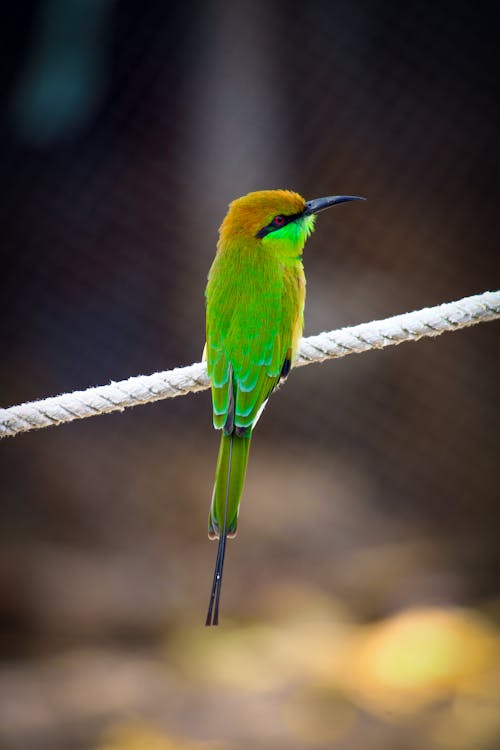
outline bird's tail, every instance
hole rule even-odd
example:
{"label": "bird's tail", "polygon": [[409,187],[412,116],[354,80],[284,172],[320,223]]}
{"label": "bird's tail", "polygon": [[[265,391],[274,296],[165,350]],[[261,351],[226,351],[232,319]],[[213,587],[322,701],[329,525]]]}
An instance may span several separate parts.
{"label": "bird's tail", "polygon": [[226,539],[236,536],[237,521],[241,496],[244,484],[250,444],[251,434],[250,429],[247,436],[240,436],[234,430],[231,435],[222,434],[217,463],[215,481],[211,506],[209,516],[209,538],[219,540],[212,587],[208,611],[205,625],[218,625],[219,606],[226,545]]}

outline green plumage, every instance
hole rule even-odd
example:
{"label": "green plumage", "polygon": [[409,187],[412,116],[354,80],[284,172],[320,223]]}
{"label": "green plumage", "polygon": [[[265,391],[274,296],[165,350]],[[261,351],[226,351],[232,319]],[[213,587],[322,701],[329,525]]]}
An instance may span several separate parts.
{"label": "green plumage", "polygon": [[[259,204],[252,210],[238,211],[239,205],[257,193],[234,202],[221,228],[217,254],[209,274],[206,296],[207,303],[206,352],[208,373],[212,382],[213,422],[215,428],[223,431],[209,521],[209,535],[215,538],[223,527],[225,514],[228,533],[234,534],[247,463],[251,431],[261,408],[279,381],[286,360],[293,359],[302,328],[305,285],[301,254],[306,239],[313,227],[314,217],[300,218],[260,239],[255,234],[281,211],[292,214],[303,210],[305,204],[300,196],[284,191],[264,191],[268,196],[268,206],[263,210]],[[233,434],[234,438],[230,485],[227,487],[228,436]]]}
{"label": "green plumage", "polygon": [[216,471],[216,476],[221,478],[215,484],[209,520],[209,538],[217,538],[224,525],[224,516],[226,512],[226,531],[229,538],[233,537],[236,532],[238,508],[238,503],[233,502],[226,507],[226,492],[229,498],[239,498],[242,493],[251,439],[251,435],[240,437],[234,434],[228,435],[222,433]]}
{"label": "green plumage", "polygon": [[286,377],[293,363],[302,331],[305,294],[305,280],[302,263],[302,251],[307,238],[314,228],[315,214],[328,206],[354,198],[350,196],[332,196],[307,202],[297,193],[281,190],[253,192],[233,202],[221,226],[216,256],[209,273],[206,295],[206,354],[208,375],[211,379],[214,427],[222,432],[209,520],[209,537],[220,538],[206,625],[217,624],[219,601],[227,536],[235,536],[241,496],[244,484],[252,431],[263,407],[282,376]]}

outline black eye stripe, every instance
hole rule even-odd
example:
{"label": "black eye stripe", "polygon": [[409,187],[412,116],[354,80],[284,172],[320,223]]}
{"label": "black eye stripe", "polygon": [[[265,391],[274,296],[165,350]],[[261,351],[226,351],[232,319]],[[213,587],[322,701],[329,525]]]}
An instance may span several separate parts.
{"label": "black eye stripe", "polygon": [[[287,215],[279,214],[273,218],[271,222],[257,232],[256,237],[261,239],[266,236],[270,233],[277,230],[282,228],[293,221],[299,218],[304,214],[302,212],[291,215]],[[284,221],[280,224],[275,223],[277,216],[283,217]]]}

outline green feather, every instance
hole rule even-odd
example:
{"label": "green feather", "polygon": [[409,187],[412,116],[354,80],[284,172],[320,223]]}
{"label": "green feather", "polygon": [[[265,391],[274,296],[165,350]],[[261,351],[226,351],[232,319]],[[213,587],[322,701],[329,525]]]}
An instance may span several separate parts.
{"label": "green feather", "polygon": [[[226,522],[227,536],[232,538],[236,533],[239,503],[244,483],[249,451],[251,437],[239,437],[234,434],[230,436],[222,433],[217,463],[215,482],[209,518],[209,537],[217,538],[224,525],[224,518],[226,514]],[[231,439],[233,441],[232,452],[230,450]],[[229,460],[231,454],[231,466],[229,472]],[[227,487],[227,479],[229,475],[229,487]],[[227,499],[227,512],[226,509],[226,497]]]}

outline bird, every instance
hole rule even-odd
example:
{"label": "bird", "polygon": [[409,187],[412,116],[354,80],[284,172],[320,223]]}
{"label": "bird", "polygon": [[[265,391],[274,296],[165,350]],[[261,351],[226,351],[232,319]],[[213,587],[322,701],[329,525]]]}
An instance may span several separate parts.
{"label": "bird", "polygon": [[212,395],[213,426],[222,432],[208,523],[208,537],[219,541],[206,621],[207,626],[218,625],[221,588],[227,540],[236,535],[240,501],[244,484],[252,433],[270,395],[287,377],[293,366],[303,328],[306,283],[301,255],[306,241],[313,231],[317,214],[337,204],[366,199],[360,196],[334,195],[307,201],[296,191],[278,189],[251,192],[231,202],[220,227],[216,254],[209,271],[206,289],[206,342],[204,352]]}

